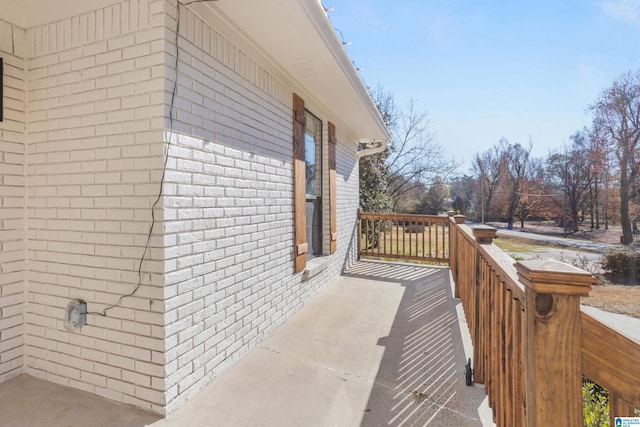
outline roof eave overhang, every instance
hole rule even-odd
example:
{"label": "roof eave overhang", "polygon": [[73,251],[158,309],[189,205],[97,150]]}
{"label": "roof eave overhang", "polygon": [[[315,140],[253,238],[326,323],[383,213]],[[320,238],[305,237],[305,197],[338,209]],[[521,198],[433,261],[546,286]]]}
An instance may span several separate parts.
{"label": "roof eave overhang", "polygon": [[189,6],[216,29],[222,24],[231,30],[232,41],[249,54],[258,54],[268,62],[269,71],[304,98],[310,108],[319,109],[336,123],[350,139],[360,143],[375,143],[384,147],[390,139],[390,134],[355,67],[345,51],[342,42],[337,36],[320,2],[316,0],[256,0],[250,1],[220,0],[215,2],[195,3]]}

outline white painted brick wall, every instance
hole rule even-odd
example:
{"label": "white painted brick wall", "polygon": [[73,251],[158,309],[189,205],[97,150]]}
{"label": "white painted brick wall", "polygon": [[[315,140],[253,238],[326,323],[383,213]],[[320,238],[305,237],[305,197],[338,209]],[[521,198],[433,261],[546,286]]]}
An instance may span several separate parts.
{"label": "white painted brick wall", "polygon": [[[1,160],[2,256],[14,257],[2,264],[0,308],[0,379],[22,369],[34,376],[163,413],[170,412],[254,347],[339,273],[355,256],[354,232],[356,221],[358,175],[354,143],[347,141],[338,125],[337,170],[338,252],[323,259],[327,267],[306,282],[293,272],[292,151],[291,98],[294,91],[222,36],[185,9],[181,20],[180,60],[173,132],[166,132],[173,79],[175,6],[162,0],[128,0],[108,7],[25,31],[12,28],[9,33],[23,37],[11,49],[22,49],[23,55],[7,52],[7,26],[0,21],[0,48],[7,63],[17,60],[8,97],[16,102],[0,127]],[[150,209],[159,188],[165,140],[172,138],[163,198],[156,214],[158,221],[143,270],[143,287],[104,317],[90,313],[87,326],[72,333],[63,328],[64,308],[71,298],[87,299],[90,311],[99,312],[136,288],[138,264],[150,225]],[[308,108],[324,122],[339,120],[308,102]],[[28,97],[27,116],[18,105]],[[25,251],[28,255],[26,278],[22,268]],[[23,124],[26,120],[29,140],[24,139]],[[24,326],[24,359],[22,348],[22,322]],[[18,206],[5,210],[8,202]],[[6,274],[10,264],[17,269]],[[325,189],[328,175],[325,163]]]}
{"label": "white painted brick wall", "polygon": [[[133,291],[138,281],[137,271],[150,225],[152,205],[159,191],[163,151],[163,119],[165,52],[163,0],[126,0],[108,7],[27,30],[28,143],[26,167],[27,183],[28,259],[25,340],[25,371],[34,376],[163,413],[164,399],[163,285],[162,238],[154,237],[142,269],[142,286],[134,297],[123,299],[121,306],[108,311],[108,317],[92,314],[88,316],[88,325],[78,331],[68,332],[63,328],[64,310],[70,299],[79,298],[87,300],[89,311],[100,312],[108,305],[118,303],[119,297]],[[162,209],[157,209],[157,217],[162,220]],[[155,234],[162,228],[156,223]]]}
{"label": "white painted brick wall", "polygon": [[[329,266],[305,283],[301,273],[293,274],[292,90],[268,73],[255,58],[251,58],[185,8],[181,12],[181,31],[176,110],[165,189],[165,209],[164,216],[167,307],[167,412],[171,411],[265,338],[342,270],[347,259],[355,259],[354,234],[357,207],[358,173],[354,142],[348,143],[338,128],[337,180],[338,252],[325,260]],[[322,119],[325,131],[327,120],[337,121],[307,104],[308,108]],[[329,178],[325,160],[325,189]],[[327,224],[324,234],[328,241]]]}
{"label": "white painted brick wall", "polygon": [[26,74],[24,70],[25,44],[26,34],[24,30],[0,19],[0,55],[4,63],[4,79],[3,120],[0,124],[0,382],[19,374],[23,366],[24,295],[25,222],[24,218],[25,198],[25,179],[24,175],[25,159],[25,129]]}
{"label": "white painted brick wall", "polygon": [[357,146],[353,143],[346,145],[340,142],[345,140],[338,129],[337,134],[339,143],[336,151],[337,189],[336,194],[338,242],[337,247],[338,258],[342,264],[334,263],[330,275],[335,276],[347,269],[357,261],[357,211],[359,207],[359,197],[353,197],[359,193],[359,162],[356,158]]}

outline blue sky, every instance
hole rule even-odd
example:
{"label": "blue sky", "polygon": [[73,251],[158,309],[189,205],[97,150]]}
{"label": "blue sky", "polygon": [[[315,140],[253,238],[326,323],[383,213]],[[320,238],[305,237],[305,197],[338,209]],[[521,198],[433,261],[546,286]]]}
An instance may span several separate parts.
{"label": "blue sky", "polygon": [[586,108],[614,79],[627,71],[640,69],[640,0],[512,0],[494,1],[472,0],[323,0],[324,6],[335,8],[329,15],[332,23],[351,44],[345,48],[357,66],[363,68],[361,74],[367,85],[374,87],[379,84],[394,94],[398,107],[405,106],[412,97],[420,109],[427,111],[439,144],[457,160],[464,163],[461,172],[467,172],[474,154],[488,149],[503,137],[513,142],[527,143],[532,138],[535,156],[544,157],[551,150],[560,148],[576,130],[589,125],[591,120]]}

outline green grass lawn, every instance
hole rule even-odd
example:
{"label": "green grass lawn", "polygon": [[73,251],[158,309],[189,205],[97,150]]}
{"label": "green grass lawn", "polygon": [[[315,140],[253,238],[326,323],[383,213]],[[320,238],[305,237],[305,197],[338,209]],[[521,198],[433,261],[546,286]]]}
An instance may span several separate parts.
{"label": "green grass lawn", "polygon": [[372,247],[371,242],[367,243],[364,234],[362,237],[361,244],[363,248],[368,247],[371,255],[376,256],[378,253],[383,254],[388,254],[412,256],[429,256],[442,258],[448,256],[449,244],[448,228],[443,231],[441,227],[436,231],[435,227],[433,228],[430,237],[428,229],[423,233],[421,232],[417,233],[403,232],[402,228],[392,227],[390,231],[379,234],[378,243],[376,247]]}
{"label": "green grass lawn", "polygon": [[545,247],[549,247],[549,245],[537,245],[526,242],[520,239],[509,238],[499,237],[501,238],[494,239],[493,242],[504,251],[510,253],[516,253],[543,251]]}

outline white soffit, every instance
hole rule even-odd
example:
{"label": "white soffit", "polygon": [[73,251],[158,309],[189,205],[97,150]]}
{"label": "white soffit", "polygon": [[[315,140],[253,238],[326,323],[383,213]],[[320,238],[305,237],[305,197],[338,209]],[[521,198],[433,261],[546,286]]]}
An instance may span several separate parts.
{"label": "white soffit", "polygon": [[343,124],[349,128],[349,134],[359,141],[369,141],[373,140],[386,142],[390,139],[388,131],[355,68],[351,62],[318,0],[219,0],[215,2],[200,3],[226,20],[246,37],[250,38],[252,43],[282,71],[290,76],[303,89],[302,97],[307,92]]}
{"label": "white soffit", "polygon": [[22,28],[26,28],[25,13],[25,0],[0,0],[0,19]]}

